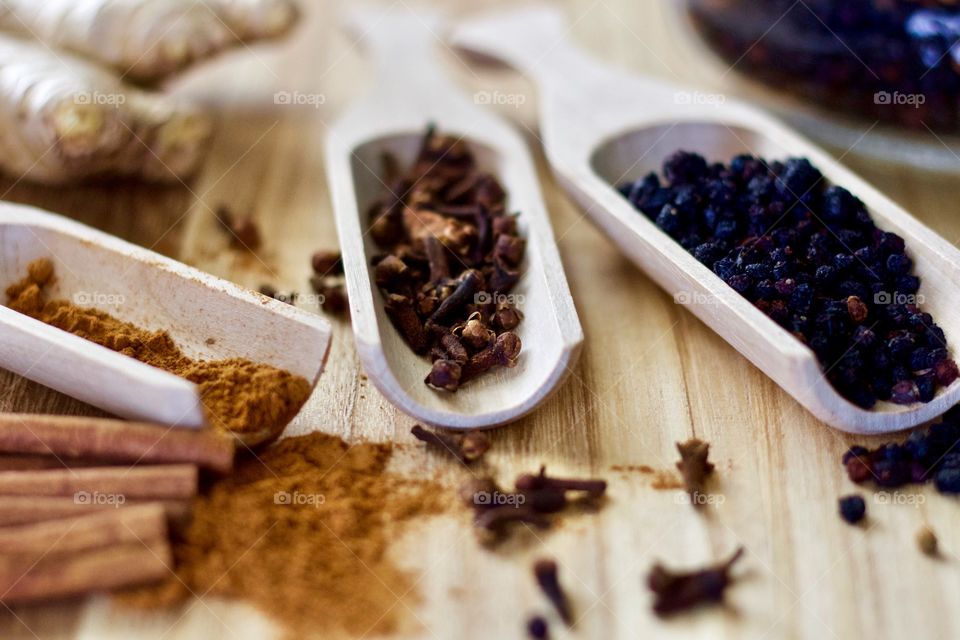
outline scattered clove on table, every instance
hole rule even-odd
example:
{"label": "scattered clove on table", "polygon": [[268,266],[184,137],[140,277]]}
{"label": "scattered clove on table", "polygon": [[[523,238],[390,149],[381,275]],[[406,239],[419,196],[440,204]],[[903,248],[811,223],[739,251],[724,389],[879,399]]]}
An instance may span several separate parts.
{"label": "scattered clove on table", "polygon": [[221,206],[216,210],[215,215],[222,228],[230,235],[231,245],[235,248],[255,251],[260,248],[262,242],[258,225],[252,216],[236,217],[228,207]]}
{"label": "scattered clove on table", "polygon": [[428,430],[418,424],[411,429],[411,434],[417,439],[435,448],[446,452],[464,463],[471,463],[481,459],[490,447],[490,440],[483,432],[473,431],[463,434],[457,434]]}
{"label": "scattered clove on table", "polygon": [[607,487],[605,480],[589,479],[564,479],[547,476],[543,465],[538,474],[522,474],[515,480],[515,492],[503,491],[492,478],[473,479],[461,487],[460,494],[465,503],[475,510],[475,524],[488,540],[495,541],[504,537],[508,532],[510,524],[519,522],[542,528],[549,528],[552,523],[551,516],[567,509],[571,504],[568,493],[582,494],[576,502],[595,504],[604,496]]}
{"label": "scattered clove on table", "polygon": [[554,607],[558,614],[567,626],[572,626],[574,621],[568,597],[559,581],[557,562],[548,558],[537,561],[534,565],[534,574],[537,582],[544,594]]}
{"label": "scattered clove on table", "polygon": [[413,352],[428,357],[432,363],[424,383],[437,391],[456,392],[462,385],[494,369],[516,367],[522,343],[514,331],[523,318],[510,291],[519,280],[527,243],[519,234],[516,217],[507,212],[507,196],[497,179],[480,168],[470,148],[463,140],[437,133],[431,126],[426,133],[413,166],[403,175],[397,160],[388,154],[383,160],[388,193],[371,207],[369,233],[383,253],[373,258],[374,280],[384,296],[386,314]]}
{"label": "scattered clove on table", "polygon": [[718,565],[691,572],[676,572],[668,569],[659,563],[654,565],[647,577],[647,584],[655,595],[653,609],[658,615],[665,616],[689,609],[702,604],[718,604],[723,602],[726,589],[732,584],[731,568],[744,555],[744,548],[740,546],[730,559]]}
{"label": "scattered clove on table", "polygon": [[336,315],[345,313],[348,309],[348,302],[342,260],[339,252],[324,250],[318,250],[311,257],[311,266],[313,274],[310,279],[311,288],[319,297],[319,304],[324,311]]}
{"label": "scattered clove on table", "polygon": [[681,457],[676,466],[681,472],[685,487],[690,497],[691,503],[697,509],[706,503],[705,487],[707,478],[714,471],[714,465],[708,461],[709,449],[709,444],[696,438],[693,438],[683,443],[677,443],[677,448]]}

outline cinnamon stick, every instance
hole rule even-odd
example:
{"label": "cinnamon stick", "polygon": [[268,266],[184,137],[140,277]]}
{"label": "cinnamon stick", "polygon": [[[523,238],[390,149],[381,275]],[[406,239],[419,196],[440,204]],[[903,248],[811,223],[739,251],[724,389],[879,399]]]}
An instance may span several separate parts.
{"label": "cinnamon stick", "polygon": [[198,469],[191,465],[157,465],[141,467],[101,467],[82,469],[61,469],[30,471],[12,471],[0,472],[0,496],[53,496],[72,497],[80,503],[106,504],[113,506],[137,499],[187,499],[197,494]]}
{"label": "cinnamon stick", "polygon": [[165,539],[167,535],[167,522],[163,507],[155,502],[127,508],[101,511],[45,522],[20,526],[0,528],[0,558],[24,556],[36,559],[47,556],[76,553],[133,543]]}
{"label": "cinnamon stick", "polygon": [[0,413],[0,453],[50,455],[62,458],[93,459],[114,463],[141,463],[146,464],[189,463],[221,473],[228,473],[232,467],[234,451],[233,439],[211,430],[192,430],[98,418]]}
{"label": "cinnamon stick", "polygon": [[37,470],[63,468],[80,468],[98,466],[109,466],[109,461],[89,459],[77,459],[31,454],[0,454],[0,471],[12,471]]}
{"label": "cinnamon stick", "polygon": [[163,538],[143,542],[139,541],[75,555],[59,556],[0,558],[0,603],[17,604],[42,601],[129,586],[160,580],[172,571],[172,557],[169,543]]}
{"label": "cinnamon stick", "polygon": [[[146,503],[141,501],[129,500],[120,505],[101,502],[96,504],[91,500],[84,503],[78,502],[74,497],[0,496],[0,527],[13,527],[84,515],[106,510],[113,510],[117,507],[124,508],[139,506]],[[185,500],[167,500],[154,502],[163,508],[168,522],[173,525],[183,524],[190,512],[190,503]]]}

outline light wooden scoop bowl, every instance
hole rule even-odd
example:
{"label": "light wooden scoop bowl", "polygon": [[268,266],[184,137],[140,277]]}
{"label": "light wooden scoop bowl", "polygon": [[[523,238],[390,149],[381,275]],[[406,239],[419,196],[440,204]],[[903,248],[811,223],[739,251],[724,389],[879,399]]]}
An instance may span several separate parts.
{"label": "light wooden scoop bowl", "polygon": [[[285,369],[315,384],[324,366],[330,342],[330,325],[324,319],[232,284],[63,217],[24,206],[0,203],[0,285],[4,288],[26,276],[28,263],[39,258],[50,258],[55,264],[55,281],[47,288],[49,300],[64,299],[84,307],[92,307],[149,330],[166,330],[189,358],[210,360],[239,357]],[[122,418],[187,428],[203,427],[206,421],[196,385],[184,379],[7,308],[0,303],[0,366]],[[250,447],[279,434],[265,432],[245,434],[237,438]]]}
{"label": "light wooden scoop bowl", "polygon": [[[351,13],[351,28],[363,36],[376,68],[375,86],[363,100],[351,107],[330,130],[326,156],[357,349],[366,373],[388,400],[410,416],[433,426],[465,429],[491,427],[512,422],[535,408],[560,384],[578,357],[583,334],[567,285],[529,151],[512,128],[462,94],[444,76],[438,65],[437,19],[403,10],[381,13]],[[528,244],[522,278],[512,292],[525,318],[516,330],[523,344],[517,367],[495,369],[452,393],[431,389],[423,382],[431,362],[412,352],[383,311],[383,298],[373,281],[370,259],[379,251],[368,233],[367,211],[373,202],[384,195],[387,187],[381,177],[381,154],[388,150],[405,166],[411,165],[428,124],[434,122],[440,132],[466,138],[482,166],[499,178],[508,194],[508,209],[520,212],[519,227]]]}
{"label": "light wooden scoop bowl", "polygon": [[904,406],[881,402],[872,410],[863,410],[840,396],[826,379],[814,353],[731,288],[663,232],[616,191],[615,186],[660,170],[664,158],[678,149],[698,152],[711,161],[728,161],[737,154],[748,153],[774,159],[805,155],[833,183],[847,188],[864,201],[880,227],[903,236],[921,282],[925,306],[955,345],[960,336],[960,255],[957,249],[812,143],[762,111],[730,99],[710,103],[693,90],[609,68],[575,48],[567,39],[568,27],[560,13],[544,6],[470,20],[455,30],[451,42],[468,51],[504,61],[531,76],[539,86],[542,137],[549,162],[565,189],[583,206],[587,215],[648,275],[822,421],[852,433],[879,434],[915,426],[941,414],[960,400],[960,380],[941,390],[931,403]]}

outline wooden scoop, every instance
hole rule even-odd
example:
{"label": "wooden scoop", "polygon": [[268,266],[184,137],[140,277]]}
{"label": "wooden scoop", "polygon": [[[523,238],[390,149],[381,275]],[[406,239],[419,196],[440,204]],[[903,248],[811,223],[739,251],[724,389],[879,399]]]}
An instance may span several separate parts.
{"label": "wooden scoop", "polygon": [[[514,130],[453,87],[438,67],[437,19],[401,9],[382,13],[353,13],[350,17],[353,30],[363,35],[375,61],[377,81],[367,97],[351,108],[330,130],[326,157],[358,351],[365,370],[381,392],[400,409],[427,424],[455,428],[491,427],[513,421],[535,408],[557,387],[578,358],[582,335],[528,149]],[[508,193],[510,211],[519,211],[519,229],[528,242],[522,278],[511,293],[526,318],[516,330],[524,344],[516,368],[497,368],[452,393],[433,390],[423,383],[431,364],[410,349],[385,314],[383,297],[373,283],[370,258],[379,252],[368,232],[367,210],[387,189],[380,162],[383,152],[391,152],[405,167],[412,163],[427,125],[432,122],[440,132],[467,139],[481,166],[498,177]]]}
{"label": "wooden scoop", "polygon": [[[52,259],[57,279],[47,288],[50,299],[64,299],[84,307],[92,307],[149,330],[166,330],[185,354],[196,359],[244,358],[290,371],[315,384],[324,366],[331,335],[329,323],[322,318],[242,288],[70,220],[29,207],[0,202],[0,285],[4,288],[26,276],[28,263],[40,258]],[[153,367],[0,305],[0,366],[123,418],[189,428],[200,428],[206,421],[196,385],[180,377]],[[266,431],[237,438],[249,447],[277,435]]]}
{"label": "wooden scoop", "polygon": [[960,340],[960,252],[818,147],[762,111],[733,100],[702,100],[695,90],[609,68],[579,51],[567,39],[568,28],[560,14],[551,8],[537,7],[467,21],[453,34],[453,43],[471,52],[502,60],[534,77],[540,88],[541,133],[548,159],[562,184],[613,242],[659,284],[821,420],[843,431],[870,434],[892,432],[923,423],[946,411],[960,400],[960,380],[943,390],[929,403],[904,406],[881,402],[872,410],[863,410],[842,397],[827,380],[813,352],[731,288],[663,232],[616,191],[615,186],[659,170],[664,158],[678,149],[698,152],[711,161],[728,161],[737,154],[746,153],[776,159],[804,155],[833,183],[845,187],[862,199],[881,228],[903,236],[923,283],[924,306],[953,340]]}

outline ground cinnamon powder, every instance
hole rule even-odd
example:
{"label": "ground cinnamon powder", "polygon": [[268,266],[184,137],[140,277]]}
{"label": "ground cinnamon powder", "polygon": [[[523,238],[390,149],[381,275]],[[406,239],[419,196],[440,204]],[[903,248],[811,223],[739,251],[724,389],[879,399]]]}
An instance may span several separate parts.
{"label": "ground cinnamon powder", "polygon": [[161,607],[182,603],[194,593],[246,599],[287,627],[293,637],[334,637],[343,631],[354,637],[385,634],[401,629],[407,607],[416,604],[412,578],[390,560],[386,550],[412,518],[441,512],[454,501],[438,484],[386,472],[393,450],[390,444],[360,443],[351,446],[337,437],[315,433],[279,441],[256,457],[240,460],[233,475],[222,479],[195,501],[192,522],[173,546],[178,575],[160,584],[121,594],[119,603],[141,607]]}
{"label": "ground cinnamon powder", "polygon": [[93,309],[78,307],[66,301],[47,301],[43,290],[54,278],[53,263],[47,259],[39,259],[28,265],[28,276],[7,288],[6,293],[10,308],[138,360],[178,375],[198,385],[203,403],[212,426],[240,433],[265,430],[271,433],[278,432],[294,417],[310,395],[310,384],[301,377],[271,366],[242,359],[211,361],[192,360],[184,355],[167,332],[146,330]]}

